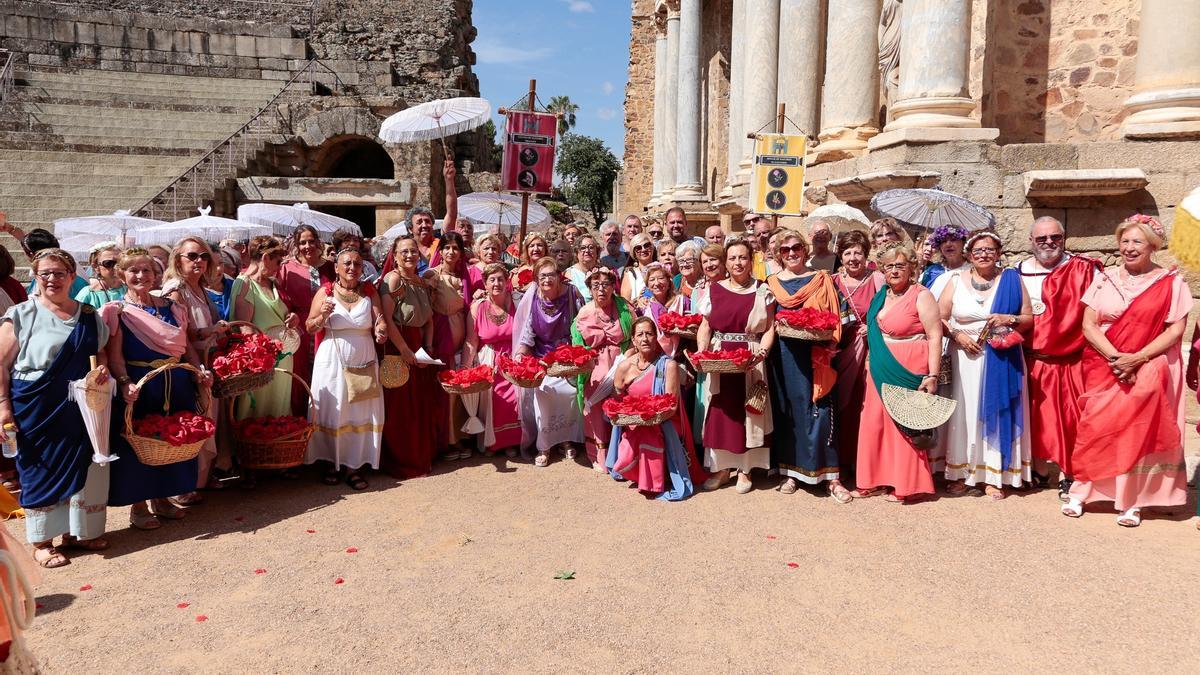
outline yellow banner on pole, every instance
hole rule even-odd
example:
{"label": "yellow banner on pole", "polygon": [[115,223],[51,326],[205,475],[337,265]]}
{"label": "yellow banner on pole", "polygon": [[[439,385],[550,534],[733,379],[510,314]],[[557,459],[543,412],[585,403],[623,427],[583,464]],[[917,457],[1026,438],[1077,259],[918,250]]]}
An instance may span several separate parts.
{"label": "yellow banner on pole", "polygon": [[754,166],[751,178],[750,207],[755,213],[797,216],[802,215],[805,170],[804,161],[808,139],[803,135],[765,134],[756,135]]}

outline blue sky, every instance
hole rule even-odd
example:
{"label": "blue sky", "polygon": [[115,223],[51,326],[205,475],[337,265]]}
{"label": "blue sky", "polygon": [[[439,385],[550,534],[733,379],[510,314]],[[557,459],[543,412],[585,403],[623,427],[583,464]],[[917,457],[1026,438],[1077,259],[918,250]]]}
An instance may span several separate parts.
{"label": "blue sky", "polygon": [[[478,58],[474,70],[479,79],[482,96],[490,101],[494,109],[512,104],[526,94],[529,79],[536,79],[538,96],[544,105],[554,95],[567,95],[578,106],[576,133],[602,138],[618,158],[623,156],[624,125],[622,112],[627,75],[630,28],[630,3],[622,0],[475,0],[472,20],[479,34],[472,46]],[[496,114],[497,127],[503,129],[503,119]]]}

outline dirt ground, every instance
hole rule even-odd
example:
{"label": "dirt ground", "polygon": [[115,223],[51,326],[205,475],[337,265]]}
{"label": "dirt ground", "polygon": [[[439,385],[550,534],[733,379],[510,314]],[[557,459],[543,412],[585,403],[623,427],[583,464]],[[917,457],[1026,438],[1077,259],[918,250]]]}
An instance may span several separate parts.
{"label": "dirt ground", "polygon": [[[1200,659],[1200,544],[1194,501],[1174,516],[1149,517],[1139,529],[1119,529],[1111,512],[1090,512],[1078,521],[1062,517],[1053,491],[1015,496],[1002,502],[966,497],[904,507],[869,498],[844,506],[806,491],[789,496],[773,491],[778,479],[762,477],[748,496],[727,488],[679,503],[653,501],[580,465],[558,461],[545,469],[477,458],[401,484],[374,473],[368,492],[319,485],[313,476],[212,493],[206,504],[154,533],[128,529],[126,508],[109,510],[110,552],[76,556],[72,565],[47,572],[37,591],[41,608],[27,638],[47,673],[320,672],[578,672],[921,671],[970,668],[981,672],[1193,672]],[[559,571],[574,571],[574,580],[555,580]],[[20,521],[7,524],[23,540]]]}

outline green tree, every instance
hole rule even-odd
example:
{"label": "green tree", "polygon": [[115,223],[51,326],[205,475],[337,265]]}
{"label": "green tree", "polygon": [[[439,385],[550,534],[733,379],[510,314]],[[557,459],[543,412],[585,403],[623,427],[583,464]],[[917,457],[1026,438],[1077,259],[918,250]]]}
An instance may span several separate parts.
{"label": "green tree", "polygon": [[480,129],[480,133],[487,139],[486,145],[488,153],[488,157],[491,163],[488,169],[493,171],[498,170],[502,163],[503,147],[503,139],[499,137],[499,132],[493,120],[489,118]]}
{"label": "green tree", "polygon": [[579,110],[579,106],[571,102],[568,96],[553,96],[547,107],[548,111],[560,115],[558,122],[558,135],[563,136],[576,126],[576,114]]}
{"label": "green tree", "polygon": [[613,185],[622,164],[600,139],[568,132],[559,142],[559,154],[556,170],[562,178],[562,191],[567,202],[575,206],[590,211],[597,223],[602,222],[604,215],[612,209]]}

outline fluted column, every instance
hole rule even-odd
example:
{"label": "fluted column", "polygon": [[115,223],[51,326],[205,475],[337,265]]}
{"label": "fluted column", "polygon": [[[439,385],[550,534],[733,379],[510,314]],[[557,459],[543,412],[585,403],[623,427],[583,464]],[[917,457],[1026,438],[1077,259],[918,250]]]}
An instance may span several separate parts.
{"label": "fluted column", "polygon": [[677,182],[677,109],[679,86],[679,23],[678,3],[667,1],[666,6],[666,64],[665,69],[666,89],[664,93],[664,122],[662,138],[663,142],[663,169],[662,173],[663,199],[669,199]]}
{"label": "fluted column", "polygon": [[681,0],[680,4],[677,124],[677,143],[676,147],[677,179],[673,197],[673,201],[698,201],[706,199],[702,190],[700,160],[701,132],[701,90],[703,83],[701,76],[701,26],[702,0]]}
{"label": "fluted column", "polygon": [[971,0],[906,0],[903,5],[901,25],[900,76],[897,97],[891,108],[893,119],[886,127],[887,131],[916,127],[931,128],[979,128],[981,122],[970,117],[976,104],[969,96],[969,64],[971,29]]}
{"label": "fluted column", "polygon": [[1142,0],[1134,95],[1124,103],[1129,114],[1123,125],[1123,134],[1128,138],[1177,138],[1200,137],[1200,39],[1200,3],[1195,0]]}
{"label": "fluted column", "polygon": [[[807,135],[815,135],[818,130],[818,111],[820,107],[821,89],[822,23],[821,0],[779,0],[779,34],[786,37],[785,46],[778,52],[778,103],[785,103],[787,116]],[[787,133],[797,133],[790,126]],[[841,87],[843,83],[838,82],[836,86]],[[831,25],[833,8],[831,6]]]}
{"label": "fluted column", "polygon": [[746,0],[745,28],[746,38],[746,67],[743,90],[744,101],[741,139],[743,152],[739,167],[739,184],[747,183],[751,168],[754,142],[745,135],[766,126],[769,131],[774,129],[770,125],[777,113],[777,104],[780,0]]}
{"label": "fluted column", "polygon": [[657,12],[654,18],[656,34],[655,58],[654,108],[653,123],[654,127],[653,146],[653,192],[650,199],[651,204],[659,201],[664,191],[663,174],[666,161],[664,144],[666,108],[667,78],[667,52],[666,15]]}
{"label": "fluted column", "polygon": [[827,84],[822,100],[819,142],[816,161],[833,161],[853,156],[866,149],[868,139],[878,134],[879,85],[878,80],[878,30],[881,0],[840,0],[829,4],[826,63],[824,80]]}
{"label": "fluted column", "polygon": [[728,148],[728,165],[723,196],[732,196],[732,187],[736,182],[736,177],[743,154],[743,145],[741,139],[746,134],[743,125],[743,89],[745,78],[745,13],[747,0],[732,0],[730,67],[730,77],[728,101],[729,127]]}

